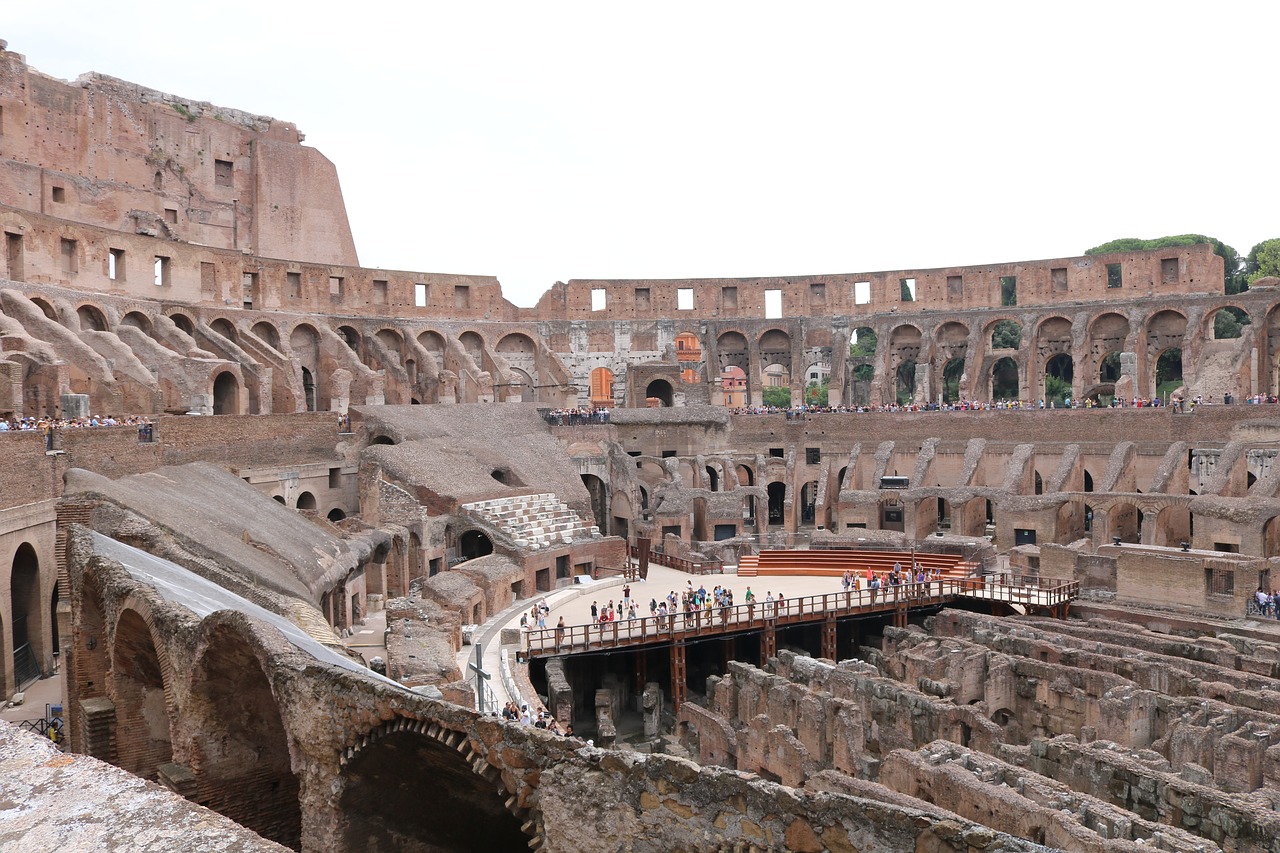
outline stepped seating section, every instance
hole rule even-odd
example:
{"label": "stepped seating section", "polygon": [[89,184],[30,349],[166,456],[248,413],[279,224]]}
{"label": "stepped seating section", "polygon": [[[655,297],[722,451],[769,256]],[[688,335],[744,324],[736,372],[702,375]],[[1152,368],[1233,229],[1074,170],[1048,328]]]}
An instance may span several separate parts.
{"label": "stepped seating section", "polygon": [[[910,569],[913,556],[911,552],[898,551],[808,550],[765,550],[756,555],[745,555],[739,559],[738,575],[747,577],[768,575],[777,576],[841,576],[849,569],[864,578],[868,568],[881,574],[891,571],[895,563],[900,563],[904,569]],[[914,560],[927,571],[937,569],[943,578],[967,578],[975,575],[975,565],[963,561],[961,555],[915,552]]]}
{"label": "stepped seating section", "polygon": [[597,526],[587,524],[577,513],[550,492],[493,499],[463,504],[461,509],[479,516],[492,525],[510,535],[518,547],[539,550],[558,547],[584,539],[599,538],[601,534]]}

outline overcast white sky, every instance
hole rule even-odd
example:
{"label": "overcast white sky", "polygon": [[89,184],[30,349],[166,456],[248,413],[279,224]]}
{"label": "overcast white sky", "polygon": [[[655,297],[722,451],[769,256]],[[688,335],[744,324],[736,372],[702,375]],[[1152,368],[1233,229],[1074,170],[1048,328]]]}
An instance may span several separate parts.
{"label": "overcast white sky", "polygon": [[1072,256],[1108,239],[1196,232],[1220,238],[1244,253],[1261,240],[1279,236],[1275,43],[1280,3],[991,3],[430,3],[246,2],[139,4],[79,0],[5,5],[0,36],[41,72],[69,79],[91,69],[183,96],[293,121],[337,165],[362,265],[423,271],[497,275],[512,302],[530,306],[555,280],[849,273]]}

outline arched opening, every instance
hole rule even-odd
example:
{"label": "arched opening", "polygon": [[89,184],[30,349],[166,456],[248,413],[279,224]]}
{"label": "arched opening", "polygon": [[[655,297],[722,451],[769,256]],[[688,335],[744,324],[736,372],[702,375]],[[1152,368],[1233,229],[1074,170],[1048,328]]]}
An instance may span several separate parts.
{"label": "arched opening", "polygon": [[671,385],[667,380],[659,379],[649,383],[645,392],[645,396],[648,407],[671,407],[673,403],[673,390]]}
{"label": "arched opening", "polygon": [[286,498],[282,495],[275,495],[272,499],[283,505],[287,504],[286,503]]}
{"label": "arched opening", "polygon": [[341,521],[346,518],[346,514],[341,508],[333,508],[327,515],[328,520],[335,523]]}
{"label": "arched opening", "polygon": [[390,437],[383,434],[379,434],[370,441],[370,445],[388,445],[393,446],[397,443]]}
{"label": "arched opening", "polygon": [[606,504],[607,497],[606,484],[599,476],[591,474],[581,474],[581,479],[591,498],[593,515],[596,525],[603,531],[608,529],[607,521],[608,517],[608,512]]}
{"label": "arched opening", "polygon": [[263,321],[253,325],[251,330],[253,334],[274,349],[279,350],[280,346],[280,342],[278,330],[273,324]]}
{"label": "arched opening", "polygon": [[791,405],[790,374],[786,366],[780,363],[772,363],[765,366],[762,371],[762,400],[765,405],[779,407],[787,407]]}
{"label": "arched opening", "polygon": [[107,331],[107,326],[106,321],[101,311],[93,305],[82,305],[77,310],[77,314],[80,324],[82,330],[103,331]]}
{"label": "arched opening", "polygon": [[1005,319],[994,324],[991,328],[991,349],[995,350],[1016,349],[1020,347],[1022,336],[1022,329],[1020,324],[1010,319]]}
{"label": "arched opening", "polygon": [[706,480],[709,491],[715,492],[719,490],[719,474],[716,468],[710,464],[705,467]]}
{"label": "arched opening", "polygon": [[115,705],[119,766],[134,774],[153,781],[159,766],[172,761],[172,738],[163,680],[163,669],[149,629],[142,616],[132,609],[123,612],[117,623],[112,649],[112,669],[113,701]]}
{"label": "arched opening", "polygon": [[1114,384],[1121,378],[1121,360],[1119,352],[1113,351],[1104,356],[1099,365],[1098,382],[1104,385],[1111,385],[1114,390]]}
{"label": "arched opening", "polygon": [[32,545],[25,542],[18,547],[12,564],[10,582],[11,606],[11,641],[15,678],[15,688],[20,691],[41,677],[40,661],[44,658],[43,627],[40,584],[39,559]]}
{"label": "arched opening", "polygon": [[192,319],[185,314],[176,312],[170,315],[170,319],[176,327],[189,336],[194,335],[194,325]]}
{"label": "arched opening", "polygon": [[1034,494],[1039,495],[1043,494],[1044,489],[1042,476],[1038,471],[1034,471]]}
{"label": "arched opening", "polygon": [[214,415],[239,414],[239,386],[235,375],[227,371],[218,374],[214,381],[213,388],[213,411]]}
{"label": "arched opening", "polygon": [[901,406],[913,402],[916,386],[916,362],[910,359],[902,362],[896,372],[896,400]]}
{"label": "arched opening", "polygon": [[1122,543],[1136,544],[1140,542],[1141,530],[1141,514],[1135,505],[1124,503],[1114,505],[1109,514],[1110,537],[1118,537]]}
{"label": "arched opening", "polygon": [[1263,532],[1263,557],[1269,557],[1280,556],[1280,514],[1269,519],[1264,523]]}
{"label": "arched opening", "polygon": [[305,402],[307,411],[312,412],[316,411],[316,389],[313,374],[308,368],[302,366],[301,371]]}
{"label": "arched opening", "polygon": [[961,398],[961,379],[964,373],[964,358],[954,358],[946,362],[942,371],[943,385],[943,403],[957,403]]}
{"label": "arched opening", "polygon": [[197,778],[195,800],[269,839],[296,850],[301,847],[301,813],[298,781],[291,769],[289,747],[279,710],[280,704],[254,652],[239,631],[219,624],[201,644],[203,652],[194,669],[190,702],[186,709],[186,721],[194,735],[191,747],[191,766]]}
{"label": "arched opening", "polygon": [[317,501],[313,493],[306,491],[302,491],[298,496],[296,505],[298,510],[304,510],[315,511],[317,508]]}
{"label": "arched opening", "polygon": [[1094,492],[1094,481],[1089,471],[1086,468],[1083,472],[1084,488],[1084,492]]}
{"label": "arched opening", "polygon": [[614,406],[614,374],[610,369],[603,367],[598,367],[592,370],[590,377],[590,397],[592,406],[598,408],[606,408]]}
{"label": "arched opening", "polygon": [[767,489],[768,503],[768,525],[774,525],[784,524],[785,518],[786,484],[779,482],[768,483]]}
{"label": "arched opening", "polygon": [[479,530],[467,530],[459,539],[459,556],[465,561],[493,553],[493,545],[488,536]]}
{"label": "arched opening", "polygon": [[1161,352],[1156,362],[1156,396],[1163,398],[1177,390],[1183,383],[1183,365],[1181,348],[1173,347]]}
{"label": "arched opening", "polygon": [[480,334],[473,331],[468,331],[459,336],[459,342],[462,347],[477,365],[480,366],[484,356],[484,341]]}
{"label": "arched opening", "polygon": [[231,341],[237,341],[238,335],[233,324],[227,318],[217,318],[210,323],[210,329],[219,335]]}
{"label": "arched opening", "polygon": [[125,314],[120,323],[121,326],[130,326],[149,334],[151,329],[151,322],[149,318],[140,312],[133,311]]}
{"label": "arched opening", "polygon": [[991,376],[992,399],[996,401],[1005,400],[1018,400],[1020,391],[1017,364],[1012,357],[1005,357],[1000,359],[993,365]]}
{"label": "arched opening", "polygon": [[1045,365],[1044,386],[1045,392],[1044,396],[1046,403],[1051,402],[1060,404],[1071,398],[1074,367],[1071,356],[1066,353],[1058,353],[1050,358]]}
{"label": "arched opening", "polygon": [[1190,543],[1193,539],[1194,531],[1194,520],[1189,506],[1168,506],[1161,510],[1156,519],[1156,528],[1154,532],[1154,544],[1166,547],[1178,547],[1184,542]]}
{"label": "arched opening", "polygon": [[[520,821],[504,808],[504,795],[495,794],[495,787],[473,771],[458,751],[420,733],[404,730],[373,739],[346,764],[339,809],[345,821],[343,845],[348,850],[398,850],[415,851],[458,850],[526,850],[529,839],[521,833]],[[414,785],[404,784],[407,779],[417,780]]]}
{"label": "arched opening", "polygon": [[1251,321],[1248,313],[1235,306],[1226,306],[1213,313],[1213,336],[1214,340],[1237,339],[1241,337],[1243,332],[1243,327],[1249,325]]}
{"label": "arched opening", "polygon": [[342,326],[337,329],[338,334],[352,351],[358,354],[360,349],[361,337],[358,331],[352,327],[348,326]]}
{"label": "arched opening", "polygon": [[32,304],[39,308],[46,318],[54,322],[59,322],[58,316],[52,305],[44,299],[39,297],[30,297]]}
{"label": "arched opening", "polygon": [[818,489],[818,481],[812,481],[804,484],[801,490],[801,515],[800,520],[801,524],[810,525],[814,524],[816,519],[816,500]]}

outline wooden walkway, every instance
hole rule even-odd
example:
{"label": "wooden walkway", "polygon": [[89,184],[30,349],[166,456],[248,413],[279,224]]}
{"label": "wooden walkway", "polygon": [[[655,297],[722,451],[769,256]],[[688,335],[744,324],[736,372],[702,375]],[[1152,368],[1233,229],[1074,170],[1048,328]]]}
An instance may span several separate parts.
{"label": "wooden walkway", "polygon": [[801,624],[828,623],[833,628],[837,619],[855,616],[892,613],[895,624],[904,627],[912,610],[944,605],[961,598],[999,601],[1064,618],[1070,602],[1079,595],[1079,583],[1053,579],[1031,578],[990,576],[986,578],[943,579],[924,583],[892,586],[876,590],[863,589],[736,605],[732,607],[604,623],[529,630],[526,639],[526,654],[529,658],[673,643],[760,629],[771,635],[777,628]]}

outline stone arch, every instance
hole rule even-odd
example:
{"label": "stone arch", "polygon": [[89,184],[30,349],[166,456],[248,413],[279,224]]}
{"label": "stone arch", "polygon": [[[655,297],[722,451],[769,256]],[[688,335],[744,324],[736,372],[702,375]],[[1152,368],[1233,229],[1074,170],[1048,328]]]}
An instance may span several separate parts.
{"label": "stone arch", "polygon": [[116,623],[111,646],[111,693],[116,713],[116,735],[119,742],[119,767],[153,782],[160,766],[172,760],[172,710],[165,681],[170,669],[155,641],[148,618],[132,606],[121,611]]}
{"label": "stone arch", "polygon": [[650,407],[671,407],[673,403],[673,389],[670,382],[664,379],[655,379],[648,384],[645,393],[645,398]]}
{"label": "stone arch", "polygon": [[1124,501],[1119,501],[1112,504],[1107,514],[1108,526],[1108,534],[1113,540],[1118,537],[1121,543],[1138,544],[1141,540],[1141,533],[1142,513],[1136,504]]}
{"label": "stone arch", "polygon": [[152,326],[150,318],[140,311],[130,311],[122,317],[119,325],[137,328],[145,333],[150,334]]}
{"label": "stone arch", "polygon": [[470,529],[462,533],[458,541],[459,556],[466,560],[488,555],[493,553],[493,544],[489,536],[479,529]]}
{"label": "stone arch", "polygon": [[749,401],[747,397],[747,373],[741,368],[735,365],[729,365],[722,370],[720,376],[724,407],[739,408],[746,406]]}
{"label": "stone arch", "polygon": [[329,511],[326,517],[331,522],[335,523],[344,520],[346,517],[346,513],[341,509],[335,507]]}
{"label": "stone arch", "polygon": [[477,366],[482,366],[485,345],[483,336],[479,333],[472,330],[468,330],[460,335],[458,340],[463,349],[470,356]]}
{"label": "stone arch", "polygon": [[[344,817],[344,847],[351,850],[510,850],[527,848],[530,838],[522,832],[522,819],[505,807],[511,791],[503,786],[499,770],[482,758],[477,762],[467,756],[485,756],[488,750],[475,748],[464,734],[427,721],[398,717],[359,737],[345,752],[339,808]],[[406,779],[418,780],[414,786],[405,784]]]}
{"label": "stone arch", "polygon": [[1018,370],[1017,364],[1012,357],[1006,356],[996,361],[993,365],[991,371],[991,390],[990,397],[992,401],[1005,400],[1019,400],[1020,392]]}
{"label": "stone arch", "polygon": [[312,412],[317,410],[317,405],[316,386],[314,376],[311,370],[308,367],[302,366],[300,368],[303,390],[304,399],[306,411]]}
{"label": "stone arch", "polygon": [[1159,383],[1156,378],[1158,356],[1171,349],[1182,350],[1187,324],[1187,318],[1180,310],[1164,309],[1149,317],[1144,328],[1146,351],[1148,359],[1147,386],[1153,395]]}
{"label": "stone arch", "polygon": [[716,344],[716,349],[720,367],[722,371],[729,367],[737,367],[745,373],[749,367],[750,358],[748,341],[744,334],[738,331],[726,331],[719,335]]}
{"label": "stone arch", "polygon": [[276,694],[264,663],[265,656],[246,616],[229,611],[219,611],[202,622],[190,679],[189,698],[183,710],[183,724],[190,741],[188,756],[196,780],[194,800],[267,838],[292,849],[301,849],[301,812],[298,780],[292,771],[291,751],[280,709],[286,705]]}
{"label": "stone arch", "polygon": [[336,331],[350,349],[358,355],[359,354],[362,341],[362,337],[357,329],[348,325],[338,326]]}
{"label": "stone arch", "polygon": [[1072,396],[1072,383],[1074,376],[1074,363],[1069,353],[1056,353],[1046,360],[1044,370],[1045,400],[1061,404],[1065,398]]}
{"label": "stone arch", "polygon": [[238,333],[234,325],[229,319],[220,317],[210,321],[209,326],[212,331],[233,342],[238,341]]}
{"label": "stone arch", "polygon": [[985,336],[992,351],[1020,349],[1024,330],[1019,322],[1011,318],[1002,318],[993,321],[986,327]]}
{"label": "stone arch", "polygon": [[[71,729],[71,748],[107,762],[113,762],[116,758],[111,752],[110,738],[103,740],[89,737],[82,701],[87,699],[104,697],[107,692],[110,660],[107,639],[104,599],[101,582],[93,568],[87,568],[78,592],[73,590],[73,604],[77,612],[72,627],[73,654],[67,655],[67,678],[77,684],[79,702],[72,705],[70,710],[74,723]],[[4,645],[1,633],[0,648]]]}
{"label": "stone arch", "polygon": [[222,371],[215,376],[212,387],[213,411],[214,415],[235,414],[240,414],[239,391],[239,383],[234,373],[227,371]]}
{"label": "stone arch", "polygon": [[1184,382],[1184,365],[1183,350],[1179,347],[1169,347],[1159,352],[1154,360],[1153,395],[1160,395],[1162,387],[1171,390],[1175,385]]}
{"label": "stone arch", "polygon": [[1204,339],[1223,340],[1241,338],[1243,331],[1243,327],[1250,325],[1251,319],[1247,312],[1235,305],[1224,305],[1207,313],[1205,320]]}
{"label": "stone arch", "polygon": [[817,519],[816,508],[816,503],[819,484],[816,479],[803,484],[800,491],[800,503],[799,518],[800,524],[807,526],[815,524]]}
{"label": "stone arch", "polygon": [[1194,518],[1189,506],[1185,504],[1177,504],[1163,507],[1156,517],[1152,540],[1153,544],[1166,547],[1179,547],[1183,542],[1192,543],[1194,532]]}
{"label": "stone arch", "polygon": [[313,493],[309,491],[303,491],[298,496],[296,503],[297,509],[307,511],[317,511],[317,501]]}
{"label": "stone arch", "polygon": [[46,318],[54,322],[60,322],[59,316],[51,303],[43,297],[37,296],[28,297],[32,304],[39,308]]}
{"label": "stone arch", "polygon": [[83,304],[77,308],[77,315],[82,330],[101,331],[108,331],[108,326],[105,316],[100,308],[91,304]]}
{"label": "stone arch", "polygon": [[280,339],[278,330],[274,324],[266,321],[261,321],[252,325],[251,332],[278,352],[280,348]]}
{"label": "stone arch", "polygon": [[942,397],[944,403],[952,403],[959,402],[963,397],[962,379],[964,374],[964,360],[961,356],[946,361],[941,372],[942,382]]}
{"label": "stone arch", "polygon": [[786,331],[773,327],[763,332],[758,340],[759,361],[763,374],[760,378],[761,385],[790,387],[794,365],[792,363],[792,338]]}
{"label": "stone arch", "polygon": [[1269,557],[1280,556],[1280,514],[1266,520],[1263,526],[1262,535],[1262,557]]}
{"label": "stone arch", "polygon": [[403,344],[403,339],[401,335],[397,330],[389,328],[383,328],[376,332],[375,336],[383,345],[387,350],[398,355],[400,354]]}
{"label": "stone arch", "polygon": [[[41,675],[41,662],[45,660],[46,609],[42,606],[40,561],[35,548],[28,542],[22,542],[15,551],[9,578],[10,604],[10,646],[12,650],[16,676],[20,683],[13,685],[17,691]],[[28,666],[19,666],[25,660]],[[7,667],[0,666],[0,671]]]}
{"label": "stone arch", "polygon": [[432,356],[438,369],[443,365],[443,361],[445,349],[445,340],[441,334],[432,330],[428,330],[420,333],[417,338],[419,345]]}
{"label": "stone arch", "polygon": [[286,498],[282,495],[274,495],[272,499],[283,505],[286,504]]}
{"label": "stone arch", "polygon": [[175,326],[189,336],[194,336],[195,332],[195,325],[191,317],[180,311],[174,311],[168,315]]}
{"label": "stone arch", "polygon": [[505,355],[536,355],[536,346],[533,340],[528,335],[521,333],[510,333],[500,339],[496,347],[496,351]]}

